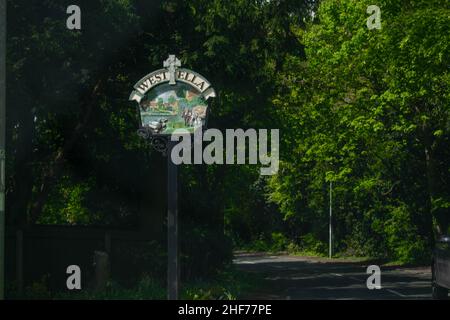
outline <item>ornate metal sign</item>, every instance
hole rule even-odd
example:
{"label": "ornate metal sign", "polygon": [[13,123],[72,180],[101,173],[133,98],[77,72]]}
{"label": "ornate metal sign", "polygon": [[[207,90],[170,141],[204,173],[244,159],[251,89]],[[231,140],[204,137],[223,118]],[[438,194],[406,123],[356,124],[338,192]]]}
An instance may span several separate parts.
{"label": "ornate metal sign", "polygon": [[[145,76],[135,84],[129,99],[138,103],[141,124],[138,131],[139,135],[149,140],[155,149],[165,154],[170,154],[175,142],[170,140],[168,136],[178,129],[183,129],[191,133],[196,129],[205,125],[208,114],[208,99],[217,95],[208,80],[192,70],[180,68],[182,62],[173,55],[169,55],[168,59],[163,63],[164,69],[157,70]],[[178,236],[177,171],[177,166],[169,155],[167,159],[168,181],[167,185],[168,191],[167,203],[168,213],[167,227],[168,243],[168,299],[178,299],[179,281]]]}
{"label": "ornate metal sign", "polygon": [[179,68],[181,64],[180,60],[173,55],[169,55],[169,58],[163,63],[164,69],[157,70],[145,76],[134,85],[134,90],[131,94],[129,100],[138,102],[141,123],[140,134],[147,137],[151,135],[168,135],[172,133],[177,129],[184,129],[190,132],[194,132],[195,128],[205,125],[208,112],[208,107],[207,100],[216,94],[209,81],[199,74],[189,69]]}

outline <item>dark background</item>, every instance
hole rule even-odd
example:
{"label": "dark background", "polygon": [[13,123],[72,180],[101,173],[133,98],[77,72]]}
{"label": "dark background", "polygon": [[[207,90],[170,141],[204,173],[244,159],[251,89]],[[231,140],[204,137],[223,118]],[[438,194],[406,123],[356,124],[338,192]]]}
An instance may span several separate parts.
{"label": "dark background", "polygon": [[[367,30],[366,1],[286,1],[197,0],[191,1],[47,1],[8,1],[7,72],[7,281],[12,293],[17,287],[17,253],[23,252],[24,286],[42,281],[55,290],[60,288],[68,264],[80,264],[90,269],[93,250],[106,250],[104,234],[111,234],[112,278],[130,287],[143,273],[160,280],[165,279],[166,160],[136,134],[139,122],[134,103],[127,101],[134,83],[144,75],[160,67],[170,52],[182,60],[182,66],[199,72],[209,80],[219,94],[210,109],[209,128],[280,128],[281,169],[276,176],[261,177],[258,166],[181,166],[180,171],[180,212],[183,280],[213,278],[231,262],[232,249],[286,251],[323,255],[327,253],[329,181],[334,182],[335,253],[346,256],[369,256],[407,263],[428,263],[435,236],[447,231],[449,216],[449,58],[448,5],[446,1],[378,1],[382,11],[383,30]],[[72,3],[81,7],[81,30],[66,29],[66,7]],[[18,230],[23,230],[23,250],[17,244]]]}

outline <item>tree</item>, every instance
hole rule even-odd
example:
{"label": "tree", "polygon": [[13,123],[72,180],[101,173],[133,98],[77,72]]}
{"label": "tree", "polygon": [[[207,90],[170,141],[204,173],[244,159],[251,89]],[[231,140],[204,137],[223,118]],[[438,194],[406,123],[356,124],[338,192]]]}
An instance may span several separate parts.
{"label": "tree", "polygon": [[[67,30],[66,25],[66,6],[56,1],[10,1],[8,9],[8,152],[8,224],[49,223],[137,225],[151,228],[156,238],[163,235],[164,205],[160,201],[164,196],[164,160],[137,137],[138,115],[128,98],[132,85],[149,71],[159,69],[169,53],[177,54],[185,67],[197,70],[211,80],[219,95],[211,109],[210,126],[220,129],[238,127],[270,127],[275,122],[270,99],[275,90],[274,75],[280,69],[286,53],[302,52],[302,46],[289,28],[295,20],[300,23],[314,1],[273,1],[213,0],[177,1],[118,0],[94,2],[78,1],[82,16],[81,30]],[[231,206],[237,205],[253,214],[257,211],[242,204],[242,195],[254,195],[251,186],[258,168],[238,167],[234,168],[198,166],[183,168],[183,189],[181,194],[187,233],[192,232],[186,250],[190,271],[201,274],[209,272],[230,259],[230,248],[223,236],[224,215]],[[229,185],[235,181],[243,181],[230,196]],[[150,179],[159,182],[149,186]]]}
{"label": "tree", "polygon": [[[367,30],[365,10],[370,3],[366,1],[344,1],[326,0],[321,2],[315,21],[309,24],[306,33],[299,26],[295,32],[305,44],[306,60],[293,56],[286,58],[283,73],[279,75],[280,92],[274,100],[285,128],[291,133],[283,135],[284,160],[280,176],[272,178],[270,199],[279,205],[286,218],[301,216],[300,236],[311,233],[319,241],[325,242],[327,221],[326,212],[326,181],[335,181],[336,219],[338,245],[343,250],[352,250],[366,255],[374,253],[405,261],[427,257],[426,249],[433,241],[433,219],[438,217],[435,213],[448,217],[448,188],[449,88],[448,63],[449,57],[448,10],[444,1],[381,1],[382,30]],[[436,224],[441,231],[440,220],[436,219]]]}

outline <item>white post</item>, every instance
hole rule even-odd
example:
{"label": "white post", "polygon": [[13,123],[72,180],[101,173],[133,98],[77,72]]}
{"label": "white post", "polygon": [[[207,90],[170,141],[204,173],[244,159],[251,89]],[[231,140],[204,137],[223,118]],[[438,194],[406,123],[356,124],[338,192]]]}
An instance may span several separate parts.
{"label": "white post", "polygon": [[330,187],[329,212],[329,258],[333,257],[332,256],[332,183],[330,180]]}

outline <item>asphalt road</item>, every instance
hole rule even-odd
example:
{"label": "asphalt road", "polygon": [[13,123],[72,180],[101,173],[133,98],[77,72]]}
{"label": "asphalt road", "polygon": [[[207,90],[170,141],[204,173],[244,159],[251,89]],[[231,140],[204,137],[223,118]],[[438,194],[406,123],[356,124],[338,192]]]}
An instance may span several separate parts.
{"label": "asphalt road", "polygon": [[366,272],[368,263],[355,262],[340,260],[282,255],[250,254],[236,254],[234,261],[239,270],[250,273],[258,283],[257,287],[250,292],[244,293],[241,299],[362,299],[431,299],[430,281],[431,277],[431,271],[429,267],[412,267],[414,268],[381,266],[381,289],[368,289],[366,283],[369,276]]}

